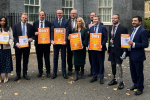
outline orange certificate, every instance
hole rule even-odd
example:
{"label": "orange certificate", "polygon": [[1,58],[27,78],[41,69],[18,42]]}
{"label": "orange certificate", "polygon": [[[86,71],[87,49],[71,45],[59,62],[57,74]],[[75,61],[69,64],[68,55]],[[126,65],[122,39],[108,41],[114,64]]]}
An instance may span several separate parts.
{"label": "orange certificate", "polygon": [[101,33],[90,33],[90,44],[89,49],[92,50],[96,50],[101,51]]}
{"label": "orange certificate", "polygon": [[38,44],[49,44],[50,42],[50,37],[49,30],[50,32],[49,28],[38,28]]}
{"label": "orange certificate", "polygon": [[88,24],[89,30],[90,28],[91,27],[95,25],[93,24]]}
{"label": "orange certificate", "polygon": [[81,38],[81,34],[79,33],[75,33],[73,34],[69,34],[70,38],[70,42],[71,50],[78,50],[83,48]]}
{"label": "orange certificate", "polygon": [[57,44],[63,44],[64,41],[65,43],[65,28],[54,28],[54,42]]}
{"label": "orange certificate", "polygon": [[130,41],[130,35],[128,34],[121,34],[121,48],[130,48],[130,46],[127,42],[129,39]]}
{"label": "orange certificate", "polygon": [[9,33],[0,33],[0,44],[8,44],[9,38]]}
{"label": "orange certificate", "polygon": [[23,36],[19,36],[19,40],[20,48],[22,48],[29,47],[28,43],[28,39],[27,35]]}

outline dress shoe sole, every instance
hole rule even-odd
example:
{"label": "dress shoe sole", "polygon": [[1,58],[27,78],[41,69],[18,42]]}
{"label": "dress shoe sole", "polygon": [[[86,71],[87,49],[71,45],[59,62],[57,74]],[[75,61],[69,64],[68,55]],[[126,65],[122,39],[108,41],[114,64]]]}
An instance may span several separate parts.
{"label": "dress shoe sole", "polygon": [[110,86],[117,85],[117,83],[113,83],[115,84],[107,84]]}

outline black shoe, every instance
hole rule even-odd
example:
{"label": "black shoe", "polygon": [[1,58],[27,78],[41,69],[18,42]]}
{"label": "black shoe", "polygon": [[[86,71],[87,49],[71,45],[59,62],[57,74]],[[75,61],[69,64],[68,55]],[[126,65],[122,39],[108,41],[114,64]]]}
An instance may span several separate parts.
{"label": "black shoe", "polygon": [[71,76],[72,75],[72,71],[68,71],[68,76]]}
{"label": "black shoe", "polygon": [[36,76],[39,77],[43,76],[42,75],[42,73],[40,73]]}
{"label": "black shoe", "polygon": [[30,79],[27,75],[23,75],[23,76],[26,80],[30,80]]}
{"label": "black shoe", "polygon": [[114,79],[109,83],[107,84],[111,86],[112,85],[118,84],[117,83],[116,79]]}
{"label": "black shoe", "polygon": [[92,74],[91,72],[88,76],[90,77],[94,75]]}
{"label": "black shoe", "polygon": [[89,81],[92,83],[98,80],[96,79],[98,78],[93,78]]}
{"label": "black shoe", "polygon": [[57,77],[57,74],[53,74],[51,78],[54,79]]}
{"label": "black shoe", "polygon": [[64,79],[68,79],[68,76],[65,74],[67,73],[63,74]]}
{"label": "black shoe", "polygon": [[133,94],[136,95],[140,95],[144,92],[142,91],[140,91],[138,90]]}
{"label": "black shoe", "polygon": [[15,81],[18,81],[21,77],[20,76],[16,76]]}
{"label": "black shoe", "polygon": [[124,83],[122,82],[120,82],[118,88],[119,89],[123,89],[124,87]]}
{"label": "black shoe", "polygon": [[126,89],[132,90],[137,89],[137,88],[133,86],[129,88]]}
{"label": "black shoe", "polygon": [[50,78],[51,77],[50,73],[47,73],[47,78]]}
{"label": "black shoe", "polygon": [[100,79],[100,84],[104,84],[104,80],[102,79]]}

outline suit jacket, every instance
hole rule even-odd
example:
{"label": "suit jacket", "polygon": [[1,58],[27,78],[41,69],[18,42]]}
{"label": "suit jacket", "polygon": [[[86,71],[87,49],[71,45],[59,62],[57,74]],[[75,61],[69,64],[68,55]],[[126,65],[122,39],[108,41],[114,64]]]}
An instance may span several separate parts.
{"label": "suit jacket", "polygon": [[68,34],[69,30],[69,20],[63,18],[61,24],[61,26],[59,27],[58,20],[58,18],[57,18],[52,21],[51,32],[51,40],[54,40],[54,28],[60,28],[65,28],[66,30],[65,36],[65,40],[67,43],[69,32]]}
{"label": "suit jacket", "polygon": [[[68,31],[69,34],[73,33],[73,31],[71,27],[71,17],[69,20],[69,33]],[[75,21],[75,23],[76,23],[76,22]]]}
{"label": "suit jacket", "polygon": [[[22,36],[22,33],[21,22],[18,23],[13,26],[13,30],[14,44],[14,48],[18,48],[16,46],[16,43],[19,43],[19,36]],[[32,38],[33,36],[33,26],[30,24],[26,23],[27,27],[27,34],[28,38]],[[31,45],[29,41],[29,48],[31,47],[30,44]]]}
{"label": "suit jacket", "polygon": [[[92,23],[90,22],[86,24],[87,31],[89,31],[90,30],[88,26],[88,24]],[[104,24],[100,22],[100,25],[102,25]]]}
{"label": "suit jacket", "polygon": [[[128,34],[128,32],[127,28],[123,26],[120,24],[119,25],[115,34],[114,41],[114,51],[117,51],[115,52],[114,53],[117,58],[120,58],[120,55],[121,57],[124,51],[127,52],[128,49],[122,49],[121,46],[121,34]],[[108,53],[110,53],[111,49],[110,42],[111,38],[112,24],[109,28],[109,40],[108,49]]]}
{"label": "suit jacket", "polygon": [[[34,45],[37,46],[38,44],[38,35],[35,35],[35,32],[38,32],[39,24],[39,20],[38,20],[33,23],[33,24],[34,38],[35,40]],[[49,21],[45,20],[45,27],[50,28],[50,35],[48,36],[51,36],[51,23]]]}
{"label": "suit jacket", "polygon": [[[146,58],[144,48],[147,48],[149,45],[148,38],[148,34],[147,30],[143,28],[140,26],[138,30],[133,39],[133,41],[135,44],[135,48],[132,48],[131,46],[131,52],[130,50],[129,55],[130,59],[132,59],[134,61],[142,61],[146,60]],[[131,33],[132,35],[133,29],[132,27]]]}
{"label": "suit jacket", "polygon": [[[101,46],[102,44],[102,51],[106,51],[108,49],[106,49],[107,35],[107,30],[105,26],[101,25],[99,25],[98,33],[102,33]],[[94,26],[92,26],[89,31],[89,35],[91,33],[94,33]]]}

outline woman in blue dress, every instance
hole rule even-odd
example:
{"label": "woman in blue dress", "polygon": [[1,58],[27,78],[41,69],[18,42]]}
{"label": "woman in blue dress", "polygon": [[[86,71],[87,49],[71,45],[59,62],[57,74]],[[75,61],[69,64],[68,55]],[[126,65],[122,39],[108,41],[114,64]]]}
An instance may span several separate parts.
{"label": "woman in blue dress", "polygon": [[12,57],[11,52],[11,45],[13,42],[13,34],[12,29],[6,24],[8,24],[7,22],[7,18],[5,17],[1,17],[0,20],[0,33],[9,33],[9,39],[7,44],[0,43],[0,83],[2,82],[2,78],[1,74],[4,73],[5,73],[4,83],[8,82],[8,73],[12,73],[10,72],[13,71]]}

